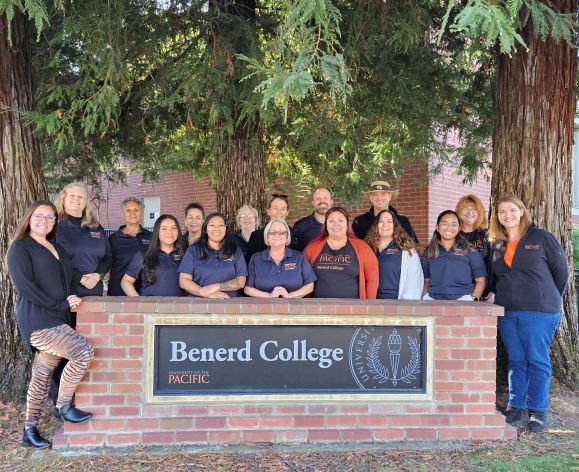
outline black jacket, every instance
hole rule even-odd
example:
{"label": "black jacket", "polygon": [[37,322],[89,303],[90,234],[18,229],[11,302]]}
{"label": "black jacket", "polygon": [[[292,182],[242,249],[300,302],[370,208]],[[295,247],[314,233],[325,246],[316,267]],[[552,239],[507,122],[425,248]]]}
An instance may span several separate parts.
{"label": "black jacket", "polygon": [[303,251],[309,242],[310,242],[321,234],[324,225],[316,220],[313,213],[297,221],[294,225],[292,231],[292,242],[291,246],[294,250]]}
{"label": "black jacket", "polygon": [[64,324],[73,327],[73,318],[70,312],[67,297],[71,294],[70,290],[73,271],[72,262],[66,252],[60,245],[53,243],[59,255],[58,261],[49,250],[39,244],[29,235],[20,240],[16,240],[10,247],[7,256],[8,267],[11,279],[18,293],[18,299],[16,305],[16,318],[19,331],[28,350],[32,350],[30,343],[30,337],[33,331],[55,327]]}
{"label": "black jacket", "polygon": [[[368,212],[358,216],[353,220],[352,229],[354,233],[358,238],[363,239],[365,238],[376,218],[373,207],[371,207]],[[389,210],[395,214],[400,224],[412,239],[418,244],[418,240],[410,221],[407,217],[398,213],[393,207],[389,207]]]}
{"label": "black jacket", "polygon": [[561,309],[561,298],[565,290],[568,279],[568,269],[566,256],[560,244],[551,233],[532,225],[527,232],[519,242],[514,255],[511,268],[504,261],[506,242],[497,243],[492,249],[491,263],[494,274],[493,286],[490,290],[495,292],[495,303],[510,311],[537,311],[547,313],[559,313]]}

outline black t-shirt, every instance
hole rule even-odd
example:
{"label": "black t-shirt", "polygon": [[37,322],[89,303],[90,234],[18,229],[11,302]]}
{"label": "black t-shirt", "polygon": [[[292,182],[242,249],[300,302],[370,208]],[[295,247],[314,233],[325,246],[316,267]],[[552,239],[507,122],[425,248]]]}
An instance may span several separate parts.
{"label": "black t-shirt", "polygon": [[359,263],[354,249],[349,240],[345,246],[337,250],[332,250],[326,243],[314,263],[313,267],[318,279],[313,294],[313,298],[359,298]]}

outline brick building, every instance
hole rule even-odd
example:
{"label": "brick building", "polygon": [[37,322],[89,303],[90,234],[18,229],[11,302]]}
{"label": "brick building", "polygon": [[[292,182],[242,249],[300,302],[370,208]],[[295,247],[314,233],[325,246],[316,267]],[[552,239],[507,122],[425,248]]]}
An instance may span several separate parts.
{"label": "brick building", "polygon": [[[157,215],[165,213],[174,214],[182,223],[183,211],[187,204],[193,201],[201,203],[208,212],[216,209],[216,199],[214,191],[206,180],[197,180],[189,173],[166,173],[158,183],[142,183],[142,175],[132,173],[127,179],[127,185],[114,185],[104,181],[102,188],[103,200],[96,205],[101,224],[107,228],[115,228],[122,224],[121,203],[126,196],[135,196],[143,200],[145,207],[145,226],[151,227]],[[482,176],[471,186],[461,184],[463,179],[448,168],[432,180],[428,180],[428,169],[426,164],[418,164],[407,167],[403,176],[398,182],[400,194],[394,205],[398,211],[409,217],[421,242],[426,243],[434,228],[437,215],[444,210],[454,208],[458,199],[469,192],[479,196],[487,208],[490,195],[490,176]],[[272,191],[289,193],[290,197],[290,213],[287,221],[292,223],[312,211],[310,207],[310,196],[300,196],[292,195],[291,184],[279,184]],[[366,212],[370,204],[364,196],[360,203],[345,204],[354,216]],[[333,189],[335,200],[339,202],[340,196],[339,190]]]}
{"label": "brick building", "polygon": [[[116,228],[123,222],[120,205],[123,199],[131,195],[142,199],[145,205],[145,226],[152,227],[157,214],[165,213],[174,214],[181,222],[184,216],[183,211],[187,204],[193,201],[201,203],[207,211],[216,210],[216,200],[214,191],[205,179],[197,180],[189,173],[166,173],[158,183],[142,183],[142,175],[132,174],[128,176],[126,186],[114,185],[104,181],[102,187],[103,200],[96,204],[100,222],[107,228]],[[454,174],[454,169],[446,168],[440,175],[428,180],[428,164],[415,164],[406,168],[403,176],[398,183],[400,190],[400,195],[394,206],[403,214],[409,217],[422,244],[427,242],[434,228],[437,215],[443,210],[454,209],[457,200],[465,194],[474,193],[480,197],[487,210],[490,196],[490,174],[480,175],[477,181],[471,186],[462,184],[462,178]],[[291,183],[277,186],[270,191],[283,192],[290,195],[290,213],[287,221],[292,223],[310,212],[310,197],[295,195]],[[579,178],[574,178],[573,187],[573,225],[579,227]],[[370,202],[363,197],[360,203],[345,205],[354,216],[367,211]],[[579,176],[579,146],[575,146],[573,157],[573,176]],[[579,142],[579,119],[575,119],[575,141]],[[336,203],[341,203],[339,189],[332,189]]]}

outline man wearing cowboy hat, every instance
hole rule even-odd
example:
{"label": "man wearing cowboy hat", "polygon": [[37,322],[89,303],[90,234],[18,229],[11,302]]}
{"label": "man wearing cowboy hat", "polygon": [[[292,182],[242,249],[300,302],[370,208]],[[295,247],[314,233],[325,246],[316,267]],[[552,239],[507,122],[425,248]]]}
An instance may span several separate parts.
{"label": "man wearing cowboy hat", "polygon": [[405,216],[397,213],[394,208],[389,206],[391,201],[395,201],[399,193],[398,188],[392,187],[385,181],[378,180],[371,183],[369,192],[369,196],[372,206],[369,211],[355,218],[352,225],[352,228],[356,236],[361,239],[365,238],[376,217],[380,211],[388,209],[395,214],[400,224],[414,241],[418,244],[418,240],[409,219]]}

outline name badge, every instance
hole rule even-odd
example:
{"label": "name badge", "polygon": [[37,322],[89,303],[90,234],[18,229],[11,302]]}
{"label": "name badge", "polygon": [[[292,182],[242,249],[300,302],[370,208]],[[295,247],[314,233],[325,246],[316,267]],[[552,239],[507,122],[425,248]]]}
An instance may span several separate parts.
{"label": "name badge", "polygon": [[287,270],[295,270],[296,268],[297,263],[285,263],[284,265],[284,269]]}

